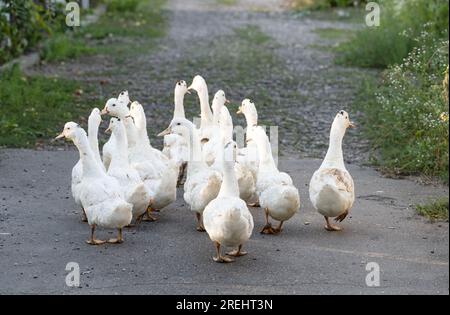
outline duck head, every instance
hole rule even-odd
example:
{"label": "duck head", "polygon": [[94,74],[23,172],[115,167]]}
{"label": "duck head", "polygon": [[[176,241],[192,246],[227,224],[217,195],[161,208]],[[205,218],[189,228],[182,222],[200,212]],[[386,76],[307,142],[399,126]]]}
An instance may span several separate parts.
{"label": "duck head", "polygon": [[191,94],[191,93],[188,88],[187,83],[183,80],[176,82],[175,91],[175,95],[178,95],[183,96],[186,94]]}
{"label": "duck head", "polygon": [[118,99],[119,102],[124,103],[127,107],[130,102],[129,94],[127,90],[121,92],[120,93],[117,99]]}
{"label": "duck head", "polygon": [[214,97],[212,104],[212,108],[214,113],[219,114],[221,109],[224,105],[229,104],[230,102],[226,97],[226,95],[224,91],[222,90],[218,90],[220,91],[217,91]]}
{"label": "duck head", "polygon": [[112,116],[123,118],[129,115],[129,110],[127,106],[124,102],[120,102],[117,98],[110,98],[106,103],[104,108],[101,112],[102,115],[105,114]]}
{"label": "duck head", "polygon": [[91,113],[88,119],[88,123],[89,125],[98,126],[101,124],[102,120],[101,116],[101,112],[98,108],[94,108],[91,112]]}
{"label": "duck head", "polygon": [[122,131],[120,130],[124,130],[124,126],[123,123],[120,118],[114,117],[113,116],[110,120],[110,122],[109,126],[106,130],[105,132],[108,133],[116,133]]}
{"label": "duck head", "polygon": [[76,139],[78,133],[82,130],[83,130],[77,123],[73,122],[67,122],[65,125],[63,131],[53,140],[59,140],[57,139],[65,138],[72,141]]}
{"label": "duck head", "polygon": [[198,93],[205,92],[207,89],[207,85],[205,79],[199,75],[195,76],[192,83],[188,88],[188,90],[194,90]]}
{"label": "duck head", "polygon": [[193,127],[192,123],[186,119],[182,118],[174,118],[168,128],[158,134],[159,137],[171,134],[175,134],[184,137],[185,139],[190,137],[190,133]]}
{"label": "duck head", "polygon": [[244,99],[239,108],[237,112],[237,114],[242,114],[246,117],[248,125],[253,126],[253,125],[257,125],[258,117],[258,116],[255,104],[249,99]]}
{"label": "duck head", "polygon": [[344,132],[349,128],[356,128],[356,127],[355,123],[350,120],[349,115],[346,111],[342,110],[337,113],[337,114],[333,122],[332,129],[340,130],[340,131]]}

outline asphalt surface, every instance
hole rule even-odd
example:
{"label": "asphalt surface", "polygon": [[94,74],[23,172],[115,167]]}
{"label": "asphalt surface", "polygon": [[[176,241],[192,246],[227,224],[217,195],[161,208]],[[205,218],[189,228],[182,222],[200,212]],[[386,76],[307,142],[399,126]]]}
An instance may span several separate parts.
{"label": "asphalt surface", "polygon": [[[213,262],[214,248],[206,233],[196,232],[194,217],[181,198],[162,212],[158,222],[146,223],[124,232],[125,241],[122,245],[89,246],[85,242],[89,235],[89,227],[80,221],[80,213],[70,195],[70,172],[78,157],[77,151],[40,151],[7,149],[0,152],[0,294],[253,294],[449,294],[449,223],[429,223],[415,213],[411,205],[427,201],[431,198],[448,194],[448,188],[421,184],[408,180],[383,179],[374,170],[354,165],[348,166],[355,180],[357,199],[350,217],[342,224],[344,231],[331,234],[323,229],[324,221],[313,209],[309,201],[307,183],[321,161],[313,160],[281,161],[281,169],[290,173],[301,193],[302,207],[300,213],[287,223],[283,232],[278,236],[263,236],[257,232],[263,225],[263,215],[260,209],[252,209],[255,221],[255,228],[252,238],[245,247],[249,254],[232,264],[218,264]],[[69,288],[65,282],[66,266],[70,261],[78,263],[81,270],[80,288]],[[381,287],[367,287],[365,280],[367,273],[366,264],[370,262],[378,262],[381,272]],[[103,239],[111,237],[115,231],[98,230],[98,238]]]}

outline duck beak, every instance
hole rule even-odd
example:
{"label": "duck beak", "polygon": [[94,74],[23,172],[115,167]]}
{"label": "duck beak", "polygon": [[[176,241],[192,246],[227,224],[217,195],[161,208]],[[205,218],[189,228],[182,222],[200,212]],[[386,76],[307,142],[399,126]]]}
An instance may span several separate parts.
{"label": "duck beak", "polygon": [[191,94],[193,93],[189,90],[189,87],[188,90],[185,92],[190,95]]}
{"label": "duck beak", "polygon": [[226,98],[225,103],[226,105],[231,104],[231,101],[227,99]]}
{"label": "duck beak", "polygon": [[247,144],[252,141],[254,140],[250,138],[251,139],[248,139],[244,142]]}
{"label": "duck beak", "polygon": [[239,114],[243,114],[242,109],[240,106],[238,110],[236,113]]}
{"label": "duck beak", "polygon": [[108,114],[109,112],[106,107],[99,113],[102,115]]}
{"label": "duck beak", "polygon": [[193,90],[195,90],[193,86],[194,85],[191,85],[187,88],[188,92],[189,92]]}
{"label": "duck beak", "polygon": [[353,122],[351,121],[349,125],[349,128],[353,129],[357,128],[357,125]]}
{"label": "duck beak", "polygon": [[53,139],[53,141],[55,141],[65,137],[63,133],[59,134],[58,136]]}
{"label": "duck beak", "polygon": [[169,127],[157,135],[159,137],[160,137],[171,134],[172,130],[171,132],[171,128],[169,125]]}
{"label": "duck beak", "polygon": [[112,133],[111,127],[108,127],[105,131],[105,133],[109,133],[108,134]]}

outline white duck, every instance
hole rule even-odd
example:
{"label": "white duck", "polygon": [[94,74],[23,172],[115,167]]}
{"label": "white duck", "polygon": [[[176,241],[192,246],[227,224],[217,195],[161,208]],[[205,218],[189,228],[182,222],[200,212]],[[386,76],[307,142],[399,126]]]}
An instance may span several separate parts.
{"label": "white duck", "polygon": [[221,246],[233,247],[237,249],[226,255],[238,257],[248,254],[242,250],[243,244],[248,241],[252,233],[254,225],[253,218],[245,202],[239,198],[239,189],[237,180],[234,169],[237,147],[234,142],[228,142],[225,146],[223,159],[223,180],[220,191],[217,197],[208,204],[203,213],[204,223],[205,228],[210,238],[215,243],[217,254],[213,261],[224,263],[232,262],[233,259],[221,255]]}
{"label": "white duck", "polygon": [[132,217],[132,205],[124,200],[122,190],[116,179],[106,174],[102,168],[98,163],[91,148],[85,131],[77,124],[73,122],[69,122],[65,124],[63,132],[54,139],[64,138],[64,137],[74,142],[79,151],[83,169],[82,180],[80,186],[80,200],[86,214],[88,222],[91,227],[91,235],[87,243],[93,245],[98,245],[106,242],[95,239],[94,234],[97,226],[118,229],[118,237],[114,239],[109,239],[109,243],[123,243],[122,228],[130,224]]}
{"label": "white duck", "polygon": [[167,129],[159,134],[161,135],[172,134],[177,134],[185,138],[190,145],[190,157],[188,162],[187,177],[184,187],[184,199],[191,209],[191,211],[195,212],[198,224],[197,231],[204,232],[205,230],[202,221],[202,215],[205,208],[211,200],[217,197],[220,189],[222,178],[220,173],[210,168],[202,158],[201,147],[201,142],[199,132],[193,123],[183,118],[178,118],[173,120]]}
{"label": "white duck", "polygon": [[[112,152],[116,151],[114,137],[114,135],[111,135],[108,141],[104,144],[103,149],[103,163],[105,167],[106,170],[108,170],[111,160]],[[107,105],[108,103],[115,106],[116,106],[116,104],[124,105],[126,108],[130,102],[128,91],[123,91],[119,94],[118,98],[112,98],[107,101]],[[106,112],[105,113],[106,105],[105,108],[102,112],[101,114],[105,114]]]}
{"label": "white duck", "polygon": [[[216,156],[214,164],[211,167],[215,169],[221,173],[223,173],[223,151],[224,145],[228,143],[233,140],[233,124],[232,119],[227,107],[223,106],[221,109],[219,120],[220,136],[220,141],[215,147],[215,151]],[[235,173],[238,183],[240,194],[240,198],[248,202],[251,200],[255,193],[255,188],[256,183],[251,172],[237,161],[234,166]],[[206,148],[208,144],[214,140],[212,140],[206,144],[205,144],[204,148]]]}
{"label": "white duck", "polygon": [[126,201],[133,205],[132,213],[135,220],[140,221],[151,203],[151,197],[144,183],[141,179],[138,172],[130,166],[128,158],[128,143],[124,123],[119,119],[119,118],[112,117],[107,132],[110,131],[114,134],[117,150],[113,152],[110,165],[107,174],[117,179],[120,185],[125,192],[124,196]]}
{"label": "white duck", "polygon": [[[186,143],[184,138],[179,136],[175,134],[171,134],[164,137],[164,147],[162,152],[171,160],[175,163],[179,170],[178,183],[181,183],[181,179],[183,178],[187,165],[187,162],[189,157],[188,144]],[[179,81],[176,85],[174,93],[174,101],[175,107],[174,112],[173,119],[178,118],[185,118],[184,103],[184,97],[186,93],[190,93],[187,88],[187,85],[185,81]]]}
{"label": "white duck", "polygon": [[[215,94],[212,105],[213,115],[213,122],[211,130],[211,134],[208,142],[203,145],[202,150],[203,158],[210,167],[213,164],[219,151],[219,147],[223,147],[223,137],[221,131],[220,117],[221,117],[222,110],[225,106],[225,104],[230,103],[226,98],[225,91],[220,90]],[[219,162],[220,166],[223,164]]]}
{"label": "white duck", "polygon": [[157,211],[162,209],[176,200],[176,192],[178,176],[178,169],[177,165],[161,152],[151,146],[146,127],[147,122],[144,110],[141,104],[137,102],[132,102],[131,107],[130,114],[134,121],[138,132],[138,136],[136,144],[130,157],[132,163],[139,162],[144,158],[157,170],[151,174],[141,174],[141,178],[157,180],[157,186],[151,207],[149,210]]}
{"label": "white duck", "polygon": [[[99,152],[98,143],[98,132],[99,126],[102,121],[99,108],[94,108],[91,113],[88,119],[88,139],[90,146],[93,151],[96,160],[101,166],[103,168]],[[72,184],[71,182],[72,195],[74,199],[76,204],[82,208],[80,197],[80,186],[82,178],[83,168],[81,158],[72,169]],[[84,209],[82,209],[82,221],[87,223],[87,218]]]}
{"label": "white duck", "polygon": [[[238,154],[237,161],[243,165],[251,171],[256,181],[257,177],[259,162],[258,153],[258,149],[255,141],[251,141],[246,143],[246,147],[239,149]],[[251,140],[253,131],[258,124],[258,116],[255,104],[248,99],[245,99],[242,103],[237,112],[237,114],[243,114],[245,117],[247,126],[246,129],[246,138]]]}
{"label": "white duck", "polygon": [[[258,147],[258,152],[260,163],[257,178],[256,190],[258,194],[261,207],[264,209],[265,213],[266,224],[261,233],[266,234],[277,234],[281,232],[283,223],[291,218],[300,209],[300,199],[298,190],[294,186],[291,177],[287,174],[279,171],[274,161],[269,140],[263,128],[261,127],[256,127],[250,141],[255,141]],[[278,228],[273,228],[269,221],[269,216],[280,222]]]}
{"label": "white duck", "polygon": [[309,193],[311,202],[316,210],[325,217],[326,224],[325,228],[329,231],[340,231],[341,228],[333,225],[329,222],[329,218],[335,218],[335,222],[342,222],[347,216],[354,202],[355,198],[354,182],[344,163],[342,147],[343,138],[348,128],[353,128],[356,126],[350,121],[348,113],[344,111],[340,111],[336,116],[331,127],[329,149],[321,166],[314,174],[310,182]]}
{"label": "white duck", "polygon": [[156,219],[149,213],[152,211],[160,210],[176,200],[176,192],[177,170],[175,164],[170,161],[162,152],[152,147],[148,138],[146,127],[146,119],[144,111],[141,105],[137,101],[131,104],[131,110],[123,103],[113,98],[107,102],[102,112],[121,119],[125,126],[127,135],[129,150],[129,160],[131,167],[137,170],[147,189],[151,196],[152,202],[148,209],[146,221],[153,221]]}
{"label": "white duck", "polygon": [[198,75],[194,77],[192,84],[188,88],[188,90],[195,90],[197,93],[199,98],[201,110],[201,121],[199,137],[202,144],[208,142],[212,136],[214,131],[213,116],[209,102],[209,98],[208,89],[205,79]]}
{"label": "white duck", "polygon": [[[244,148],[240,148],[238,152],[237,161],[243,168],[251,172],[255,183],[257,182],[257,177],[259,165],[258,149],[255,141],[248,141]],[[255,104],[249,99],[244,99],[236,114],[243,114],[245,117],[247,126],[246,129],[246,139],[252,139],[252,133],[258,124],[258,116]],[[254,194],[250,199],[246,199],[251,206],[259,206],[259,202],[256,190]]]}

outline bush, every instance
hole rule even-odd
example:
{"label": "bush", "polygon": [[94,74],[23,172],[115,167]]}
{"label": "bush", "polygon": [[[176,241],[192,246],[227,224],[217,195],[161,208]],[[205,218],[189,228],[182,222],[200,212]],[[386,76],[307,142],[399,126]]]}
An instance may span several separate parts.
{"label": "bush", "polygon": [[444,39],[435,38],[432,33],[424,32],[417,40],[417,46],[400,65],[391,66],[384,74],[383,82],[377,87],[371,86],[365,89],[364,98],[357,105],[364,113],[364,120],[365,132],[379,151],[381,159],[378,163],[399,173],[421,173],[432,176],[440,176],[448,183],[449,154],[448,85],[448,51],[449,45],[448,38]]}
{"label": "bush", "polygon": [[311,0],[290,0],[290,6],[295,9],[323,9],[335,7],[346,7],[357,6],[367,2],[366,0]]}
{"label": "bush", "polygon": [[406,1],[385,0],[381,1],[380,27],[366,27],[358,32],[354,38],[350,41],[342,44],[339,48],[338,62],[351,65],[366,67],[386,68],[390,65],[401,63],[411,50],[418,45],[416,39],[424,28],[435,37],[441,38],[448,35],[449,19],[448,14],[449,8],[449,4],[447,0],[410,0]]}
{"label": "bush", "polygon": [[107,7],[109,12],[135,12],[142,1],[143,0],[107,0]]}

